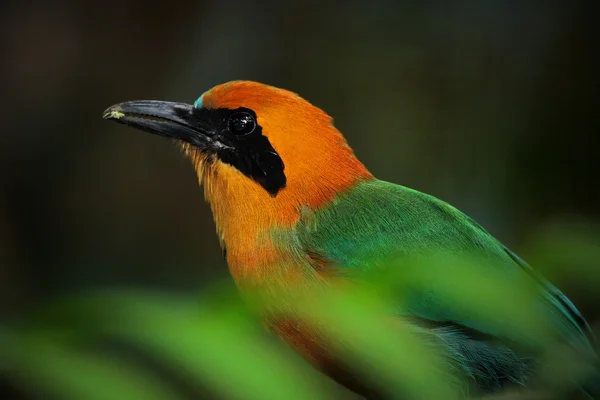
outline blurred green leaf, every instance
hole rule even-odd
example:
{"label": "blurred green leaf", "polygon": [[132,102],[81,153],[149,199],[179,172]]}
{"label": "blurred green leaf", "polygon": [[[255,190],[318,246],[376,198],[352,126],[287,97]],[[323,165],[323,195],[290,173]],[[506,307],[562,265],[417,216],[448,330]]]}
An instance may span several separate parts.
{"label": "blurred green leaf", "polygon": [[434,320],[447,320],[468,323],[470,327],[486,331],[497,336],[540,347],[548,344],[552,340],[548,333],[552,331],[541,301],[536,281],[525,274],[511,274],[493,266],[482,268],[483,259],[442,255],[433,255],[428,257],[409,258],[396,260],[384,271],[378,271],[371,280],[376,291],[385,295],[398,306],[397,313],[405,313],[409,310],[420,313]]}
{"label": "blurred green leaf", "polygon": [[264,337],[258,326],[252,322],[239,306],[230,304],[219,307],[216,303],[208,307],[193,299],[150,293],[123,291],[99,293],[69,300],[59,306],[55,305],[39,316],[40,320],[62,322],[63,328],[80,335],[107,335],[127,341],[160,358],[193,381],[204,382],[225,397],[235,399],[312,399],[325,398],[325,394],[298,378],[302,375],[302,365],[288,356]]}
{"label": "blurred green leaf", "polygon": [[[307,366],[265,336],[262,328],[230,288],[220,287],[199,299],[147,291],[125,290],[87,293],[51,303],[35,313],[30,313],[21,323],[0,332],[4,349],[1,367],[22,387],[68,399],[146,399],[167,400],[179,398],[172,388],[141,365],[112,355],[83,351],[86,345],[104,338],[133,346],[176,372],[194,385],[205,386],[226,399],[328,399],[332,394],[306,383]],[[431,319],[466,321],[497,336],[547,350],[546,363],[553,367],[543,371],[543,379],[554,384],[557,389],[570,387],[577,377],[589,372],[589,365],[579,362],[568,349],[557,346],[552,337],[556,327],[550,325],[534,279],[520,279],[493,268],[480,269],[482,260],[443,255],[397,261],[370,275],[347,280],[348,285],[323,285],[313,292],[287,290],[284,294],[271,289],[245,295],[253,307],[275,308],[285,318],[306,326],[365,381],[388,396],[420,399],[465,397],[469,386],[452,369],[429,331],[401,317],[415,311],[416,299],[426,296],[428,300],[420,311],[424,313],[440,310],[445,315],[430,315]],[[529,247],[531,264],[547,266],[554,276],[564,277],[568,274],[591,287],[597,287],[600,275],[600,231],[576,229],[574,234],[571,226],[556,225],[541,232]]]}
{"label": "blurred green leaf", "polygon": [[43,329],[35,332],[25,333],[21,332],[11,334],[7,332],[1,339],[10,360],[10,366],[6,371],[24,391],[29,391],[46,399],[48,395],[60,399],[113,400],[117,399],[138,400],[173,400],[180,399],[173,390],[157,380],[157,377],[140,367],[115,357],[78,351],[74,347],[66,345],[61,341],[53,340],[53,335]]}
{"label": "blurred green leaf", "polygon": [[446,368],[440,354],[437,354],[403,324],[402,320],[386,313],[381,298],[369,290],[354,290],[350,291],[331,288],[321,297],[301,308],[310,321],[321,327],[330,344],[367,379],[393,398],[438,399],[451,399],[461,397],[460,385]]}

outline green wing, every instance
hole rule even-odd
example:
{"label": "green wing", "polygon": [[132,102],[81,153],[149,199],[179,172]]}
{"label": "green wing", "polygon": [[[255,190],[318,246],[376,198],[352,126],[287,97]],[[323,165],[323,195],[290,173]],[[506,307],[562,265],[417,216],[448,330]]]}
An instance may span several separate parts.
{"label": "green wing", "polygon": [[[594,354],[587,337],[590,332],[588,324],[573,304],[556,288],[537,274],[524,262],[494,238],[470,218],[441,200],[405,187],[377,180],[361,182],[350,191],[339,196],[328,206],[314,213],[311,218],[299,223],[296,230],[305,251],[320,254],[339,266],[343,272],[367,271],[376,268],[397,257],[417,257],[433,254],[446,254],[454,256],[474,256],[483,261],[481,268],[496,268],[507,280],[525,278],[531,278],[539,290],[540,307],[544,309],[556,330],[555,334],[587,353]],[[469,318],[444,305],[444,298],[422,290],[411,295],[407,314],[430,324],[442,324],[455,332],[475,332],[527,345],[517,333],[512,334],[510,328],[502,332],[475,318]]]}

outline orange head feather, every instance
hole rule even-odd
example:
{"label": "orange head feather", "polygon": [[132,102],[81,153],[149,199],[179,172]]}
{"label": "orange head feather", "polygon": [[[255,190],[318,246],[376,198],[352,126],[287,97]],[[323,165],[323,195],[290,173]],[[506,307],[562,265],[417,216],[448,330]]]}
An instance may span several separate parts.
{"label": "orange head feather", "polygon": [[302,208],[315,209],[324,205],[359,181],[373,177],[356,157],[341,133],[333,126],[331,117],[296,94],[285,90],[250,81],[234,81],[217,86],[203,94],[196,104],[210,110],[247,108],[254,111],[263,135],[267,138],[283,162],[286,184],[275,196],[269,194],[265,189],[233,167],[217,159],[209,163],[201,150],[185,144],[186,151],[192,158],[199,175],[205,185],[205,193],[215,212],[215,220],[225,236],[229,236],[228,219],[235,226],[240,220],[231,216],[252,220],[254,225],[262,225],[266,228],[277,226],[289,226],[297,221]]}
{"label": "orange head feather", "polygon": [[250,81],[234,81],[217,86],[203,94],[194,105],[156,101],[137,101],[121,103],[110,108],[105,112],[105,117],[146,131],[176,138],[192,161],[204,186],[206,197],[211,206],[222,244],[227,245],[229,266],[238,278],[254,266],[265,266],[281,260],[285,250],[277,250],[269,235],[272,230],[290,228],[304,216],[325,205],[360,181],[373,178],[371,174],[357,159],[341,133],[334,127],[330,116],[292,92]]}

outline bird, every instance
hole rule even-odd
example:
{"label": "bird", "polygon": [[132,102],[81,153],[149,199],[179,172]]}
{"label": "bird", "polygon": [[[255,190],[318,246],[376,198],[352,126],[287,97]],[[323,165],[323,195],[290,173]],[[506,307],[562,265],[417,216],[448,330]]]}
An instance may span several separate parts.
{"label": "bird", "polygon": [[[364,271],[375,272],[394,257],[419,257],[435,253],[474,257],[482,261],[478,268],[485,273],[492,270],[508,282],[524,279],[535,285],[535,300],[548,320],[554,337],[575,349],[595,367],[597,360],[590,326],[575,305],[556,287],[469,217],[440,199],[407,187],[377,179],[357,157],[341,132],[334,126],[332,117],[294,92],[257,82],[240,80],[220,84],[205,92],[192,104],[153,100],[128,101],[113,105],[103,112],[103,118],[141,130],[173,139],[191,161],[213,215],[218,236],[231,275],[242,294],[257,290],[267,294],[306,287],[325,290],[333,284],[359,282]],[[510,323],[490,325],[488,320],[468,316],[447,306],[443,296],[425,288],[411,293],[408,306],[399,311],[390,311],[390,318],[405,317],[445,348],[450,366],[468,381],[461,393],[468,395],[496,393],[516,385],[527,387],[537,364],[529,349],[531,341],[519,334]],[[368,398],[386,397],[352,371],[352,366],[335,357],[325,343],[313,334],[309,324],[273,318],[266,323],[267,328],[288,343],[316,367],[346,387]],[[599,374],[592,380],[574,383],[576,389],[589,398],[600,398]]]}

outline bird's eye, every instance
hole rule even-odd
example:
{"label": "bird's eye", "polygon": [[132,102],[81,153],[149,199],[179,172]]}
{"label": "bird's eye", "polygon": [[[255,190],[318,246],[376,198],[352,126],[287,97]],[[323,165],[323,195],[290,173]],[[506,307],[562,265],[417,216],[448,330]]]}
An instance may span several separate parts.
{"label": "bird's eye", "polygon": [[247,135],[251,133],[255,130],[257,124],[255,119],[253,115],[247,112],[237,112],[230,117],[229,122],[229,128],[232,133],[240,136]]}

